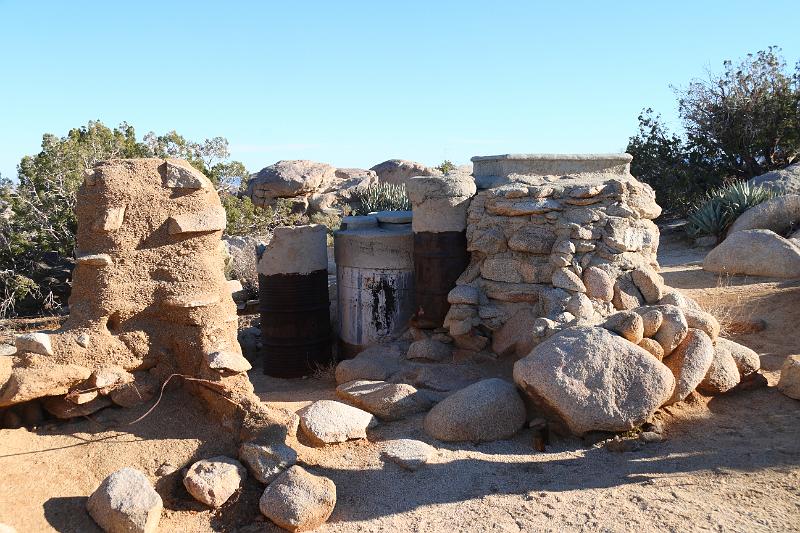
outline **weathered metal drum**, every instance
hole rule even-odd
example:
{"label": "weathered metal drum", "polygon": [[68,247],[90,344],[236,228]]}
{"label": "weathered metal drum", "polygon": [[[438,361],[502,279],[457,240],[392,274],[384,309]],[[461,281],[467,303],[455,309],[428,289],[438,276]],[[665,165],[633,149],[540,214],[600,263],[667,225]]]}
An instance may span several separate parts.
{"label": "weathered metal drum", "polygon": [[276,228],[270,242],[260,255],[258,265],[264,373],[276,377],[290,378],[303,376],[332,363],[330,313],[329,304],[326,241],[326,228],[320,225]]}
{"label": "weathered metal drum", "polygon": [[408,327],[408,322],[414,310],[414,287],[413,240],[410,212],[382,212],[374,215],[359,217],[344,217],[341,230],[334,233],[335,258],[337,267],[339,337],[339,359],[352,357],[375,342],[401,334]]}
{"label": "weathered metal drum", "polygon": [[434,329],[442,326],[450,305],[447,300],[448,293],[455,287],[456,281],[469,264],[469,257],[465,232],[446,231],[437,233],[431,232],[422,232],[414,233],[415,298],[416,308],[412,322],[415,327],[426,329]]}

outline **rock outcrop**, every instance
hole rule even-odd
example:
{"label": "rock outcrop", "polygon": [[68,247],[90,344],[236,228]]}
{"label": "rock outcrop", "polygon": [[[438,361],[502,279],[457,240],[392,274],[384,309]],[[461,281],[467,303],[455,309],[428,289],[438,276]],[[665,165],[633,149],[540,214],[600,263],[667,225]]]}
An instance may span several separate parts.
{"label": "rock outcrop", "polygon": [[737,218],[728,230],[728,235],[741,231],[758,229],[769,230],[782,235],[800,225],[800,194],[788,194],[769,199],[747,210]]}
{"label": "rock outcrop", "polygon": [[189,377],[184,386],[201,397],[220,422],[236,427],[251,413],[262,408],[244,370],[250,366],[242,357],[237,337],[236,308],[223,273],[220,237],[225,226],[225,214],[211,181],[184,161],[173,159],[107,160],[88,171],[77,195],[77,261],[70,300],[70,315],[61,330],[24,335],[19,339],[17,353],[11,356],[12,368],[9,377],[0,386],[0,407],[43,397],[58,397],[47,402],[56,407],[65,401],[79,405],[92,399],[92,395],[114,399],[116,390],[150,390],[174,374]]}
{"label": "rock outcrop", "polygon": [[800,163],[796,163],[783,169],[769,172],[764,174],[750,179],[749,184],[753,186],[761,186],[769,189],[780,195],[796,194],[800,194]]}
{"label": "rock outcrop", "polygon": [[264,168],[249,179],[245,195],[251,198],[255,205],[261,207],[272,206],[278,198],[292,199],[294,209],[301,211],[321,212],[329,208],[338,207],[352,200],[356,191],[377,182],[379,178],[374,171],[350,168],[337,169],[329,164],[305,160],[283,160]]}

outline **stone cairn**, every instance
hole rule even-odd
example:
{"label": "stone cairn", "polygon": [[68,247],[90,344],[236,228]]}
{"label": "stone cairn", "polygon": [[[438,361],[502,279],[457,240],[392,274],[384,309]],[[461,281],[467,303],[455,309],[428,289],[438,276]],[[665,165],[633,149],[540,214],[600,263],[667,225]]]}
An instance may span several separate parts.
{"label": "stone cairn", "polygon": [[474,158],[476,182],[481,189],[470,203],[467,219],[467,236],[471,262],[447,298],[451,306],[445,324],[455,339],[467,336],[486,339],[469,343],[478,346],[492,342],[492,350],[499,355],[515,352],[519,355],[526,355],[538,339],[568,323],[596,323],[616,310],[629,309],[659,300],[661,293],[655,291],[659,232],[652,220],[661,213],[652,188],[636,180],[629,172],[631,156],[621,154],[606,156],[495,156]]}

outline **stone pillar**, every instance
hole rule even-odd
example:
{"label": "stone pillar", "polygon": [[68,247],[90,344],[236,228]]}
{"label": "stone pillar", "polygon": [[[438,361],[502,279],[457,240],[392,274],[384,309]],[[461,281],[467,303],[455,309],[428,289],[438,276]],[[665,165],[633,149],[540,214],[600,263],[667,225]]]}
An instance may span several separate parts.
{"label": "stone pillar", "polygon": [[46,397],[43,403],[56,416],[71,417],[92,412],[113,402],[126,407],[158,391],[160,384],[174,373],[185,378],[185,386],[203,398],[213,414],[224,424],[242,422],[247,410],[259,406],[246,372],[251,366],[241,353],[237,337],[237,314],[223,272],[220,238],[226,222],[225,212],[211,182],[184,160],[154,159],[107,160],[88,171],[77,196],[77,261],[70,300],[70,316],[61,330],[39,334],[43,343],[20,343],[9,377],[0,380],[0,406]]}

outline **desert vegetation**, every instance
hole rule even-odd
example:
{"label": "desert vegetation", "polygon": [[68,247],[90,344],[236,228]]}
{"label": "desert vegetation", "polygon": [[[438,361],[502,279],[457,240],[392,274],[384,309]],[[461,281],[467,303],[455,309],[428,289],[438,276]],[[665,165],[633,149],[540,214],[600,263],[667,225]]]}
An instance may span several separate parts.
{"label": "desert vegetation", "polygon": [[725,61],[720,73],[710,72],[706,78],[690,81],[687,86],[674,86],[683,131],[671,131],[656,111],[647,107],[639,116],[639,131],[629,139],[626,151],[633,155],[632,173],[655,189],[660,204],[669,214],[680,215],[701,211],[696,217],[713,220],[714,227],[724,226],[730,211],[716,202],[710,204],[706,201],[710,192],[735,182],[744,181],[767,172],[783,168],[797,161],[800,150],[800,62],[791,69],[776,46],[746,56],[738,61]]}

